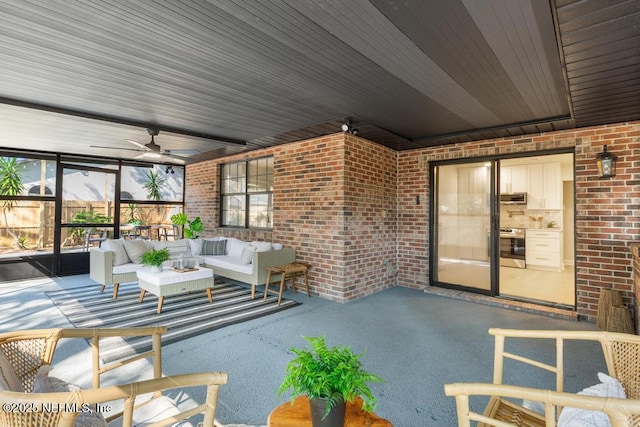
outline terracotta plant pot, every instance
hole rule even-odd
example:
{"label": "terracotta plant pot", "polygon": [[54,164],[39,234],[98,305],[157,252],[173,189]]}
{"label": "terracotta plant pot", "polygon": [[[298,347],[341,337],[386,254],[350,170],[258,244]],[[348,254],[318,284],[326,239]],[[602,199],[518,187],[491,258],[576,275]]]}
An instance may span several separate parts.
{"label": "terracotta plant pot", "polygon": [[326,406],[326,399],[322,398],[315,398],[313,399],[309,399],[312,425],[314,427],[343,427],[345,417],[346,403],[343,401],[336,404],[325,418]]}

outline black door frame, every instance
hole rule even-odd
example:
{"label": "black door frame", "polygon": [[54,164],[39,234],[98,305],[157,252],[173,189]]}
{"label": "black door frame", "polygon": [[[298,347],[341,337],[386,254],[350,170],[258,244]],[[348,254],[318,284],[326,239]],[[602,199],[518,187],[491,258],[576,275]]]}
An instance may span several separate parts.
{"label": "black door frame", "polygon": [[[575,185],[575,146],[555,149],[501,154],[496,155],[445,160],[430,162],[429,173],[430,192],[428,245],[429,253],[429,284],[433,286],[495,297],[500,297],[499,270],[499,236],[500,216],[499,193],[500,173],[500,161],[505,159],[544,156],[558,154],[573,154],[574,187]],[[465,286],[436,281],[434,271],[437,266],[438,254],[436,241],[437,233],[435,221],[436,210],[438,206],[436,190],[437,180],[435,173],[436,167],[449,165],[484,162],[491,162],[491,182],[490,195],[491,199],[490,254],[490,269],[491,285],[489,291]],[[574,270],[574,292],[577,292],[577,283]],[[576,241],[574,234],[574,258]],[[574,214],[574,231],[576,219]],[[575,192],[574,194],[574,207],[575,205]]]}

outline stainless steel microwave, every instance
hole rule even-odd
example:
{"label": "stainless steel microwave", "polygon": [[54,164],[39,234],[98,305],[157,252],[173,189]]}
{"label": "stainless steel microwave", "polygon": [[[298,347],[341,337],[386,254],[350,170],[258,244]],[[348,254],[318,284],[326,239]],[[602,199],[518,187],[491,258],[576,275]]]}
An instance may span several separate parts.
{"label": "stainless steel microwave", "polygon": [[500,193],[500,203],[506,205],[527,205],[527,193],[523,192],[518,193]]}

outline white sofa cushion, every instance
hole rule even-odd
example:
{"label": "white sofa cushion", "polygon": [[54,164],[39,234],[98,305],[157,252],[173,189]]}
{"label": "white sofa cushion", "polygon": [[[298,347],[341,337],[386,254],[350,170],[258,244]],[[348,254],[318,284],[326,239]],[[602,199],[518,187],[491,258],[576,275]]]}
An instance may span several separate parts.
{"label": "white sofa cushion", "polygon": [[113,261],[113,266],[117,266],[125,264],[131,262],[131,261],[126,252],[123,239],[107,239],[105,242],[105,248],[110,251],[114,252]]}
{"label": "white sofa cushion", "polygon": [[228,255],[223,255],[221,256],[205,256],[203,257],[205,264],[209,265],[214,267],[214,275],[215,273],[215,267],[223,268],[229,270],[235,271],[241,273],[251,275],[253,272],[253,264],[244,265],[240,257],[235,257]]}
{"label": "white sofa cushion", "polygon": [[128,264],[123,264],[118,266],[114,266],[112,270],[113,275],[114,274],[122,274],[135,272],[144,266],[140,265],[142,264],[130,263],[126,263]]}
{"label": "white sofa cushion", "polygon": [[257,248],[252,245],[247,245],[243,250],[241,258],[243,264],[246,265],[251,264],[253,259],[253,255],[257,250]]}
{"label": "white sofa cushion", "polygon": [[255,241],[251,242],[251,245],[256,248],[256,252],[264,252],[272,250],[272,246],[271,242],[258,241]]}
{"label": "white sofa cushion", "polygon": [[150,243],[153,248],[157,250],[165,248],[168,248],[170,255],[170,259],[177,259],[182,255],[183,257],[187,257],[191,256],[190,245],[187,239],[180,239],[182,240],[170,241],[151,241]]}
{"label": "white sofa cushion", "polygon": [[226,254],[235,257],[242,257],[243,249],[251,244],[250,242],[246,242],[235,238],[227,238]]}
{"label": "white sofa cushion", "polygon": [[124,246],[125,250],[131,262],[139,264],[142,262],[142,255],[149,250],[148,246],[145,240],[138,239],[136,240],[124,240]]}
{"label": "white sofa cushion", "polygon": [[193,256],[197,256],[201,254],[202,253],[202,249],[203,243],[205,239],[199,238],[197,239],[188,239],[190,249],[192,257]]}

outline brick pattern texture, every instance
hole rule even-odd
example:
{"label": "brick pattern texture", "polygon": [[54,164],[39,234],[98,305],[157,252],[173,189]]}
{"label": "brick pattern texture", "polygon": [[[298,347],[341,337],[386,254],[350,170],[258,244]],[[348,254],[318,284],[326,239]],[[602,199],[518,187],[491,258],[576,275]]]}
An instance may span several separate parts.
{"label": "brick pattern texture", "polygon": [[[313,293],[338,302],[345,302],[395,285],[396,261],[395,209],[396,199],[396,155],[394,151],[352,135],[340,133],[332,135],[191,165],[187,166],[185,210],[190,218],[200,216],[205,224],[205,237],[220,235],[236,237],[245,240],[261,240],[279,242],[295,248],[297,259],[311,263],[312,267],[309,272],[310,286]],[[220,164],[259,157],[274,155],[274,200],[273,231],[220,228],[219,195]]]}
{"label": "brick pattern texture", "polygon": [[[632,308],[636,305],[632,273],[632,259],[629,243],[639,241],[640,234],[640,122],[627,123],[515,137],[447,145],[439,147],[400,152],[398,160],[398,269],[398,284],[416,288],[429,287],[428,240],[429,165],[434,161],[531,152],[571,147],[575,150],[576,244],[576,263],[577,311],[579,316],[592,321],[596,319],[600,288],[612,288],[622,291],[625,304]],[[610,152],[618,156],[616,177],[610,179],[598,179],[595,158],[606,143]],[[418,196],[425,202],[418,205],[415,200]]]}
{"label": "brick pattern texture", "polygon": [[[344,302],[396,285],[422,289],[429,287],[429,162],[569,148],[575,150],[577,312],[583,318],[595,321],[600,288],[620,289],[628,306],[635,307],[630,243],[640,240],[640,122],[627,123],[465,143],[397,152],[355,136],[341,133],[194,164],[187,166],[186,195],[186,212],[189,217],[200,215],[206,226],[205,236],[224,235],[249,240],[268,240],[296,247],[297,259],[311,263],[310,277],[312,293],[335,301]],[[269,155],[274,155],[274,231],[219,228],[219,186],[220,164]],[[598,179],[594,160],[605,144],[618,158],[617,176],[611,179]]]}

